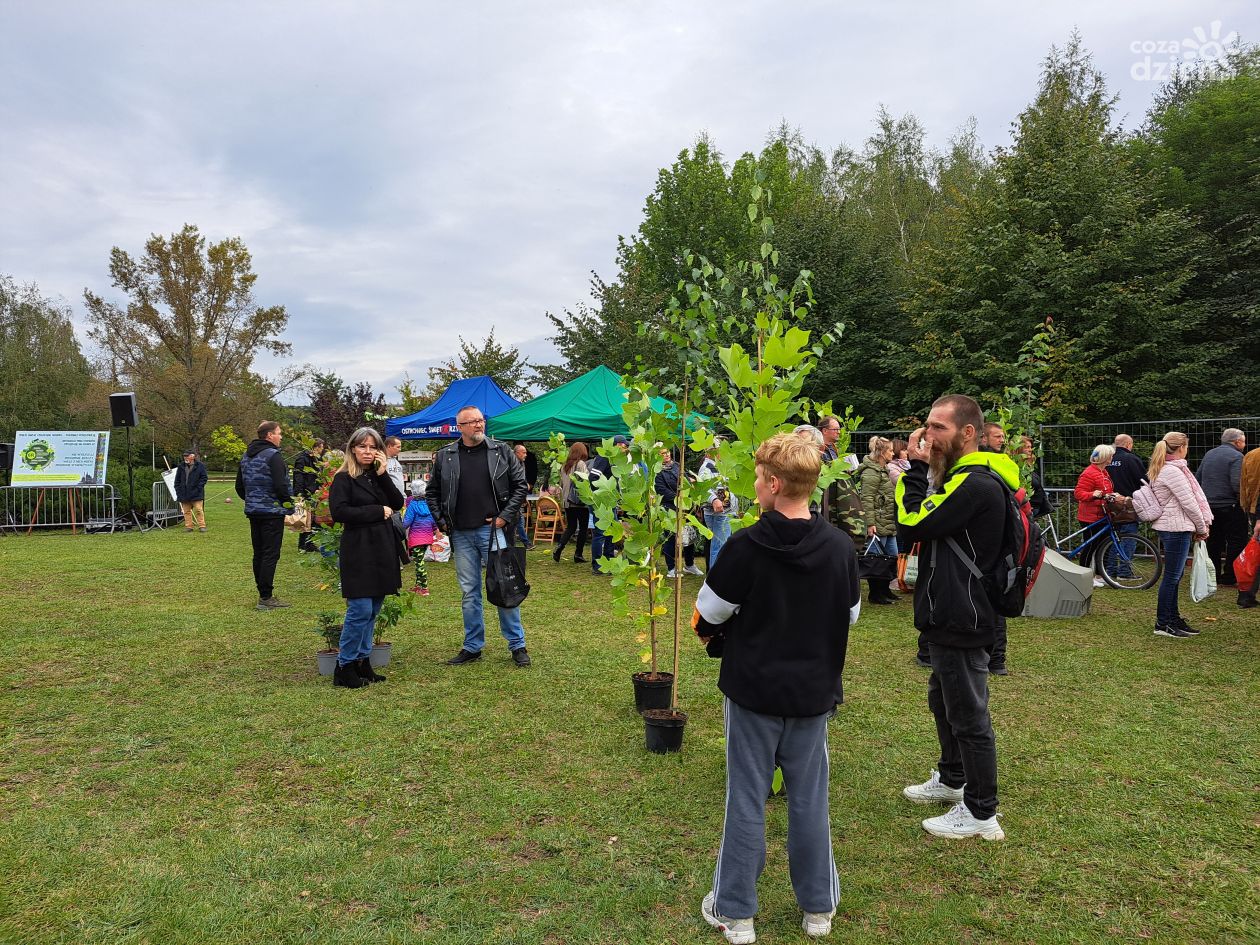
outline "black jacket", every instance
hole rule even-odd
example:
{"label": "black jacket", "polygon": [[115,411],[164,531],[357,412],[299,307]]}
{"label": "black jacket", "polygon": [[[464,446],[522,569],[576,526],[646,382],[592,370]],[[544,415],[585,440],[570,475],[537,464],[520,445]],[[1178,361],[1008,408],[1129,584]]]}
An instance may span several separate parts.
{"label": "black jacket", "polygon": [[996,569],[1003,541],[1008,498],[1001,481],[977,467],[988,466],[1012,491],[1019,487],[1019,473],[1013,461],[1004,454],[978,451],[962,456],[933,494],[928,495],[928,464],[914,459],[897,483],[898,539],[906,547],[920,541],[918,577],[914,595],[914,625],[932,644],[971,649],[993,644],[999,616],[986,590],[946,541],[950,536],[983,574],[992,574]]}
{"label": "black jacket", "polygon": [[676,462],[667,467],[663,467],[656,475],[654,481],[654,489],[662,498],[662,504],[665,509],[676,510],[676,498],[679,488],[679,467]]}
{"label": "black jacket", "polygon": [[322,458],[314,456],[309,450],[302,450],[294,458],[292,465],[292,481],[293,495],[307,497],[314,495],[318,487],[318,469]]}
{"label": "black jacket", "polygon": [[[488,449],[487,462],[492,482],[495,499],[499,507],[498,515],[509,527],[515,523],[528,492],[523,466],[507,443],[487,437],[485,441]],[[458,448],[461,441],[457,440],[438,451],[435,457],[426,496],[430,509],[440,528],[449,533],[458,494],[460,467]]]}
{"label": "black jacket", "polygon": [[382,470],[379,474],[365,473],[354,479],[344,470],[334,475],[329,491],[329,507],[333,521],[344,525],[340,546],[341,595],[346,598],[381,597],[398,592],[401,586],[400,565],[406,559],[399,534],[391,520],[384,517],[384,506],[399,512],[405,501],[388,474]]}
{"label": "black jacket", "polygon": [[698,635],[723,639],[719,689],[737,705],[761,714],[788,717],[816,716],[832,710],[841,698],[841,683],[850,625],[857,620],[861,601],[855,549],[851,539],[815,512],[808,520],[788,519],[773,510],[730,538],[707,575],[697,598],[693,625]]}
{"label": "black jacket", "polygon": [[1108,470],[1115,492],[1121,495],[1131,497],[1138,489],[1147,476],[1147,468],[1137,456],[1129,450],[1124,448],[1117,448],[1113,459],[1109,465]]}
{"label": "black jacket", "polygon": [[204,501],[208,474],[206,466],[199,460],[193,463],[191,468],[185,463],[181,461],[176,470],[174,481],[174,488],[177,501],[186,502]]}

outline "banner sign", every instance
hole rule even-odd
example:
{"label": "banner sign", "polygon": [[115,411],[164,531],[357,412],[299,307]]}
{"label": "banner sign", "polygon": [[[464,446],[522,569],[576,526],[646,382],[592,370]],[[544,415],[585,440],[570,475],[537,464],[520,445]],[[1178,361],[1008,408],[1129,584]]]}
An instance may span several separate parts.
{"label": "banner sign", "polygon": [[39,487],[57,486],[68,487],[105,485],[110,432],[87,431],[18,431],[15,439],[11,485],[16,486]]}
{"label": "banner sign", "polygon": [[447,423],[441,423],[417,426],[410,426],[402,428],[398,434],[401,438],[428,436],[455,437],[459,436],[458,426],[453,422]]}

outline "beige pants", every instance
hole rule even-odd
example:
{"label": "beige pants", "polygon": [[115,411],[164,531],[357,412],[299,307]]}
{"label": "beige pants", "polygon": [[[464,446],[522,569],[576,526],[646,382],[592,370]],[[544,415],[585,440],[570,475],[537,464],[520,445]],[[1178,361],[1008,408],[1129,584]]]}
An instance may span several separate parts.
{"label": "beige pants", "polygon": [[203,505],[203,501],[199,500],[192,502],[181,502],[180,506],[184,516],[184,524],[187,529],[200,528],[205,528],[205,523]]}

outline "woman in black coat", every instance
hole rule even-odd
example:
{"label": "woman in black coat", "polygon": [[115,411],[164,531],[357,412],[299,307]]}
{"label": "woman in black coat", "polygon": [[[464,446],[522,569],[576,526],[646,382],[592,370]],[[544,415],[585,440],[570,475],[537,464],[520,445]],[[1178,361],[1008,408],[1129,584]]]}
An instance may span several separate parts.
{"label": "woman in black coat", "polygon": [[400,566],[406,559],[399,534],[390,518],[405,502],[385,469],[385,445],[379,433],[368,426],[355,431],[346,447],[344,464],[334,476],[329,489],[329,507],[333,522],[343,524],[339,563],[342,593],[348,602],[339,645],[338,664],[334,674],[334,685],[357,688],[385,678],[372,670],[369,659],[374,638],[374,625],[386,595],[397,594],[401,587]]}

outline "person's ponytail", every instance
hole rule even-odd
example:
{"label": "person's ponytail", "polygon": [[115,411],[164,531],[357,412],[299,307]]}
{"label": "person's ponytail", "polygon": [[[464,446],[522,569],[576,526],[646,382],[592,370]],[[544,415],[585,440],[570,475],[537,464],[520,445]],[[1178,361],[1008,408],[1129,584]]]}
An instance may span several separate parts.
{"label": "person's ponytail", "polygon": [[1154,483],[1165,465],[1167,452],[1167,447],[1164,440],[1161,440],[1155,444],[1147,471],[1147,482]]}
{"label": "person's ponytail", "polygon": [[1179,450],[1188,445],[1189,439],[1186,434],[1178,431],[1170,431],[1155,445],[1148,470],[1148,482],[1154,482],[1166,464],[1168,452]]}

